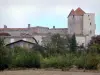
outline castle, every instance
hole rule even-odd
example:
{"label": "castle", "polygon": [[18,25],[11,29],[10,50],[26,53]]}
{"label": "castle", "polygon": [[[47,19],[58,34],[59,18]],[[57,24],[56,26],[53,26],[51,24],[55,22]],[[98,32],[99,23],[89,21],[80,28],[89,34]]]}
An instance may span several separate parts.
{"label": "castle", "polygon": [[48,38],[47,36],[50,34],[55,34],[59,33],[62,37],[63,36],[68,34],[71,35],[75,34],[76,35],[76,39],[79,46],[80,45],[84,44],[84,46],[88,46],[87,45],[91,39],[92,36],[95,36],[95,31],[96,27],[95,20],[95,14],[93,13],[88,13],[84,12],[81,8],[77,8],[76,10],[73,10],[73,8],[68,16],[68,28],[55,28],[55,26],[53,26],[53,28],[43,27],[38,26],[36,27],[31,27],[31,23],[30,25],[29,23],[27,28],[9,28],[5,25],[4,24],[4,28],[0,28],[0,36],[4,36],[6,38],[5,40],[6,44],[8,44],[22,39],[28,41],[35,43],[35,41],[31,38],[33,37],[37,40],[40,45],[44,44],[43,43],[43,40],[49,39]]}

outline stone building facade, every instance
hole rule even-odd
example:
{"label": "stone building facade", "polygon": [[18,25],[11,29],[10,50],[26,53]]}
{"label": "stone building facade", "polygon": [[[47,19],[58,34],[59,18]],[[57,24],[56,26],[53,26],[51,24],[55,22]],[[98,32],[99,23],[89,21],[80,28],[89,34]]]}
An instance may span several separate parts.
{"label": "stone building facade", "polygon": [[34,37],[37,40],[40,45],[44,44],[43,43],[43,40],[47,39],[45,40],[47,40],[49,36],[49,34],[55,34],[59,33],[62,37],[63,36],[68,34],[71,35],[75,34],[76,36],[77,43],[80,44],[78,45],[84,44],[85,47],[89,42],[90,41],[92,36],[95,36],[95,31],[96,27],[95,22],[95,14],[93,13],[88,13],[84,12],[81,8],[78,8],[75,10],[72,9],[72,10],[68,16],[68,28],[55,28],[55,26],[52,27],[54,28],[42,27],[41,26],[31,27],[31,26],[29,23],[27,28],[9,28],[5,25],[4,24],[4,28],[0,28],[0,33],[8,33],[12,36],[6,36],[7,40],[6,38],[6,42],[12,39],[15,39],[12,41],[17,41],[21,39],[25,39],[23,40],[27,39],[27,41],[31,41],[29,42],[34,41],[30,38]]}
{"label": "stone building facade", "polygon": [[79,44],[80,44],[84,43],[82,44],[87,45],[91,39],[92,36],[95,36],[96,25],[95,22],[95,14],[93,13],[88,13],[84,12],[81,8],[77,8],[79,9],[73,10],[73,8],[68,17],[68,34],[73,35],[71,34],[75,34],[76,35],[76,39]]}

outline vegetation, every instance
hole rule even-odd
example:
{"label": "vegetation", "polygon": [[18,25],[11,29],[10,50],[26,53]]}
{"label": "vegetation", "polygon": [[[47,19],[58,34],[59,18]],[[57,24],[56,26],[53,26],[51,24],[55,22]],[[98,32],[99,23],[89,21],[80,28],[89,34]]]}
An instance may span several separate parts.
{"label": "vegetation", "polygon": [[10,61],[10,55],[8,49],[5,47],[4,40],[3,38],[0,38],[0,70],[4,70],[4,69],[8,68]]}
{"label": "vegetation", "polygon": [[51,41],[47,44],[44,46],[43,47],[38,45],[39,44],[34,45],[34,47],[33,48],[29,50],[24,48],[16,47],[12,49],[13,48],[7,48],[4,43],[4,39],[0,38],[0,70],[3,70],[7,68],[61,68],[59,69],[68,68],[72,68],[74,64],[78,69],[98,69],[98,67],[100,64],[100,38],[99,38],[100,36],[97,36],[92,38],[90,43],[89,44],[87,49],[83,48],[85,47],[83,46],[78,47],[76,42],[75,33],[73,36],[69,37],[68,36],[62,37],[58,34],[56,34],[51,37]]}
{"label": "vegetation", "polygon": [[77,46],[75,34],[73,35],[72,36],[72,37],[69,42],[70,44],[70,50],[71,52],[75,52],[77,50]]}

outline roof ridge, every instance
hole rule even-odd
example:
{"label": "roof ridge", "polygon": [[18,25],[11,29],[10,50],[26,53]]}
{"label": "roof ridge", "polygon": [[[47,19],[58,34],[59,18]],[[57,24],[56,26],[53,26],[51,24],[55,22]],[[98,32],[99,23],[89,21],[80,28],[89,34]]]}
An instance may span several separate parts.
{"label": "roof ridge", "polygon": [[79,6],[75,11],[75,15],[80,16],[84,15],[85,13]]}
{"label": "roof ridge", "polygon": [[77,16],[81,16],[85,14],[85,13],[79,6],[76,10],[72,9],[68,16],[68,17],[73,15]]}

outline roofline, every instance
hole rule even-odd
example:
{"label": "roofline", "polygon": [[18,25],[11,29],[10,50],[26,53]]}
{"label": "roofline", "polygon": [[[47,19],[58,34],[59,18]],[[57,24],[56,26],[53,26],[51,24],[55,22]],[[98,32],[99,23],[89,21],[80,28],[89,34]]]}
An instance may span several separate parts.
{"label": "roofline", "polygon": [[69,29],[67,28],[50,28],[53,29]]}
{"label": "roofline", "polygon": [[6,46],[16,43],[22,41],[33,44],[36,44],[28,41],[23,40],[19,40],[8,44],[6,44]]}
{"label": "roofline", "polygon": [[33,38],[33,36],[0,36],[1,37],[5,37],[6,39],[6,37],[11,38],[15,37],[14,38],[20,37],[19,38],[21,37],[22,38]]}

